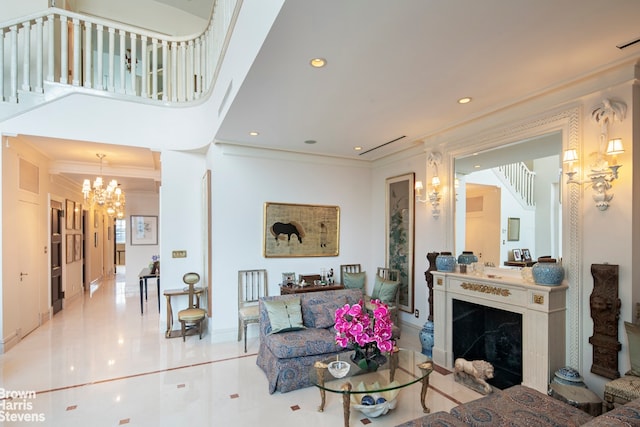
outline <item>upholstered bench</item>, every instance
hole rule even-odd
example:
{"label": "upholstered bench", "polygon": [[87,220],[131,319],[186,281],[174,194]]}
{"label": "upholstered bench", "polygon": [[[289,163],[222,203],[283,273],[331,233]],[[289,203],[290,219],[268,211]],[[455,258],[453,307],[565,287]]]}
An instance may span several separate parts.
{"label": "upholstered bench", "polygon": [[636,376],[627,375],[605,384],[604,393],[604,411],[608,411],[618,406],[623,405],[633,400],[640,398],[640,377]]}

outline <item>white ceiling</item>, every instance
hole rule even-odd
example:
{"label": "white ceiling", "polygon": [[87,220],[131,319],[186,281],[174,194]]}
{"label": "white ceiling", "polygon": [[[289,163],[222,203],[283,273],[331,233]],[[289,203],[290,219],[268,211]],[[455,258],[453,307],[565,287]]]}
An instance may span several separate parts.
{"label": "white ceiling", "polygon": [[[219,140],[282,149],[360,158],[371,160],[399,150],[438,132],[507,107],[607,68],[640,57],[640,44],[621,50],[616,45],[640,37],[640,0],[358,0],[288,0],[285,4],[217,134]],[[354,146],[363,146],[363,152],[404,136],[401,140],[360,156],[353,151]],[[325,69],[312,69],[308,60],[320,56],[328,60]],[[470,104],[458,105],[457,99],[468,96],[474,98]],[[249,137],[250,130],[260,132],[259,137]],[[315,145],[305,145],[304,140],[317,140]]]}
{"label": "white ceiling", "polygon": [[[640,58],[640,43],[622,50],[615,45],[640,38],[640,1],[636,0],[316,0],[287,0],[273,26],[215,137],[221,141],[279,149],[372,160],[420,143],[424,138],[515,104],[620,64]],[[158,167],[156,158],[149,150],[111,146],[113,151],[106,160],[116,157],[119,165],[126,154],[139,170]],[[198,14],[211,5],[211,0],[156,0]],[[60,162],[72,160],[68,155],[72,150],[55,150],[47,140],[35,140],[41,150]],[[106,152],[103,144],[86,146],[84,162],[97,164],[96,152]],[[308,60],[320,56],[328,60],[325,69],[312,69]],[[459,105],[456,100],[466,96],[474,98],[470,104]],[[372,151],[361,155],[353,150],[356,145]],[[248,136],[250,131],[260,132],[257,137]],[[305,140],[316,140],[315,144],[304,144]],[[381,148],[375,148],[397,139]]]}

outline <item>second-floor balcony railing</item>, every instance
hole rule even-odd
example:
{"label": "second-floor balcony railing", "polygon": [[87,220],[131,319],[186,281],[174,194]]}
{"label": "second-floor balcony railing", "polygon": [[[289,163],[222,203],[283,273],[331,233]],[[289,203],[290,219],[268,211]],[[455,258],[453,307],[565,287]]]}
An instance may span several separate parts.
{"label": "second-floor balcony railing", "polygon": [[7,107],[1,110],[6,116],[12,105],[31,104],[48,100],[68,89],[84,88],[116,95],[132,96],[139,100],[169,104],[193,101],[203,96],[213,84],[230,31],[241,0],[216,0],[212,14],[204,33],[190,37],[172,37],[137,28],[133,26],[53,8],[31,15],[0,24],[0,103]]}

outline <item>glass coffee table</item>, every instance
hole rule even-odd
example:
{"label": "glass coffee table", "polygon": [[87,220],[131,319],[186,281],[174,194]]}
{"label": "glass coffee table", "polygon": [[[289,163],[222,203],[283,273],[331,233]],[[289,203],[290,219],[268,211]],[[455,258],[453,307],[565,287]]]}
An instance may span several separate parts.
{"label": "glass coffee table", "polygon": [[[349,427],[351,400],[352,395],[359,397],[356,401],[360,401],[361,396],[378,394],[400,389],[419,382],[422,382],[420,400],[424,413],[429,413],[429,409],[426,405],[426,396],[429,384],[429,376],[433,369],[433,363],[431,359],[421,353],[405,349],[397,349],[387,356],[387,361],[374,372],[363,371],[351,359],[352,351],[341,353],[337,357],[316,362],[309,372],[312,383],[320,389],[321,403],[318,409],[322,413],[325,405],[325,391],[341,394],[343,399],[344,427]],[[329,371],[328,367],[331,362],[337,360],[346,362],[350,365],[348,373],[343,378],[336,378]],[[365,385],[366,389],[359,387],[354,388],[352,383],[358,383],[358,385]]]}

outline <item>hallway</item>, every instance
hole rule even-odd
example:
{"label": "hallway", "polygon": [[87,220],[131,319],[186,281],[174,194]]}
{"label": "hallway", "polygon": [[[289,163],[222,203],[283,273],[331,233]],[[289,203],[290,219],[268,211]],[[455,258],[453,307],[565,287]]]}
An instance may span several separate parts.
{"label": "hallway", "polygon": [[[4,416],[4,426],[19,426],[38,422],[50,426],[183,426],[239,426],[262,425],[283,427],[304,425],[309,426],[342,425],[342,404],[336,395],[328,393],[325,413],[316,412],[320,399],[318,390],[312,387],[283,394],[268,395],[266,377],[256,365],[257,337],[249,341],[249,353],[243,354],[242,343],[230,342],[211,344],[208,335],[201,340],[191,336],[184,342],[180,339],[166,339],[160,331],[155,286],[149,286],[149,298],[142,317],[140,313],[138,286],[125,286],[123,270],[115,278],[104,281],[68,305],[50,321],[37,329],[5,354],[0,355],[0,417]],[[475,399],[478,395],[454,382],[451,375],[444,376],[433,372],[426,404],[433,410],[447,410],[461,402]],[[420,416],[419,385],[414,385],[401,392],[397,408],[383,417],[371,419],[372,425],[386,427]],[[420,343],[412,330],[401,338],[401,346],[419,349]],[[363,415],[352,410],[351,426],[362,425]]]}

